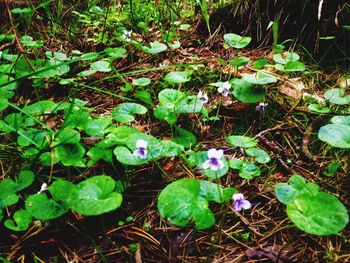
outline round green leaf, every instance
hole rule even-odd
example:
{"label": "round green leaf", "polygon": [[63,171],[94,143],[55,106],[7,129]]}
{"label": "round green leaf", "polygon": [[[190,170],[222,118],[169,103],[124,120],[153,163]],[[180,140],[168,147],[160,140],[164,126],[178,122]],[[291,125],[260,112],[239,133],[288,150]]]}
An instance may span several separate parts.
{"label": "round green leaf", "polygon": [[106,136],[106,143],[110,144],[121,144],[125,143],[129,136],[136,133],[140,133],[141,132],[137,129],[133,127],[129,126],[119,126],[117,127],[112,129],[110,133]]}
{"label": "round green leaf", "polygon": [[113,119],[114,119],[120,122],[125,123],[134,121],[135,119],[133,115],[136,114],[144,114],[147,112],[147,108],[142,105],[135,103],[123,103],[121,104],[120,104],[113,110],[112,115]]}
{"label": "round green leaf", "polygon": [[197,141],[197,139],[195,135],[188,131],[180,127],[176,127],[175,129],[176,135],[171,139],[175,142],[181,145],[186,148],[190,148],[192,146],[196,145]]}
{"label": "round green leaf", "polygon": [[263,59],[259,59],[255,61],[254,60],[253,67],[253,68],[259,70],[263,68],[264,66],[268,64],[268,60],[264,58]]}
{"label": "round green leaf", "polygon": [[226,43],[235,48],[240,49],[246,47],[251,41],[251,37],[243,37],[239,35],[233,33],[229,33],[224,35],[224,39],[226,42]]}
{"label": "round green leaf", "polygon": [[350,116],[335,116],[331,118],[331,122],[334,124],[340,124],[350,126]]}
{"label": "round green leaf", "polygon": [[241,56],[239,57],[238,57],[229,61],[230,65],[237,67],[238,67],[248,64],[250,60],[248,57]]}
{"label": "round green leaf", "polygon": [[109,61],[101,60],[102,61],[97,61],[91,64],[91,69],[96,71],[99,72],[109,72],[113,69],[111,69],[111,65]]}
{"label": "round green leaf", "polygon": [[338,88],[334,88],[334,89],[327,90],[324,94],[324,98],[330,102],[337,105],[346,105],[350,103],[350,95],[344,96],[345,92],[343,89]]}
{"label": "round green leaf", "polygon": [[274,189],[277,199],[282,203],[286,205],[294,201],[299,194],[299,191],[290,185],[286,183],[278,183],[275,187],[275,189]]}
{"label": "round green leaf", "polygon": [[150,47],[144,46],[142,46],[142,51],[143,51],[149,54],[154,55],[163,52],[167,50],[167,46],[165,44],[155,41],[157,42],[152,42],[150,43]]}
{"label": "round green leaf", "polygon": [[271,159],[268,153],[265,151],[261,149],[257,148],[249,148],[247,149],[246,150],[246,154],[251,157],[255,159],[258,163],[264,164],[269,162]]}
{"label": "round green leaf", "polygon": [[149,158],[147,158],[143,159],[133,155],[133,153],[127,148],[123,146],[119,146],[115,148],[113,152],[119,162],[126,165],[141,165],[147,163],[149,160]]}
{"label": "round green leaf", "polygon": [[293,52],[287,52],[286,50],[286,52],[278,54],[275,54],[273,57],[274,61],[277,63],[283,64],[287,64],[289,62],[293,61],[297,61],[301,58],[300,57],[297,53]]}
{"label": "round green leaf", "polygon": [[266,93],[265,90],[253,84],[242,79],[235,79],[231,81],[231,83],[234,88],[234,96],[240,101],[247,103],[255,103],[260,101],[264,98]]}
{"label": "round green leaf", "polygon": [[17,187],[16,186],[16,191],[19,191],[24,189],[31,185],[34,182],[35,176],[34,172],[33,172],[29,170],[22,170],[19,174],[16,179]]}
{"label": "round green leaf", "polygon": [[257,176],[260,176],[260,168],[254,164],[246,161],[242,161],[238,159],[230,159],[229,162],[229,167],[233,169],[235,169],[239,171],[239,175],[241,178],[249,180]]}
{"label": "round green leaf", "polygon": [[59,131],[56,137],[55,138],[55,142],[56,140],[57,144],[62,144],[73,143],[71,144],[78,143],[80,140],[80,132],[77,131],[69,128],[65,128],[65,129]]}
{"label": "round green leaf", "polygon": [[[221,187],[219,192],[217,184],[209,182],[190,179],[185,179],[181,179],[170,184],[164,188],[158,198],[157,205],[161,216],[167,219],[170,223],[180,227],[185,227],[191,224],[194,224],[196,229],[201,230],[209,228],[215,223],[215,217],[209,207],[208,201],[225,202],[228,196],[231,197],[233,193],[234,189],[229,190],[229,193],[224,193],[224,191]],[[224,200],[220,200],[222,196]]]}
{"label": "round green leaf", "polygon": [[179,71],[177,72],[171,72],[167,74],[166,73],[165,80],[170,84],[179,84],[184,83],[190,81],[191,77],[192,71]]}
{"label": "round green leaf", "polygon": [[331,110],[327,107],[323,106],[319,104],[310,104],[309,106],[308,104],[308,109],[313,112],[324,114],[322,113],[329,113],[330,111]]}
{"label": "round green leaf", "polygon": [[287,213],[292,222],[300,229],[308,233],[320,236],[335,234],[345,228],[348,223],[349,219],[347,210],[341,202],[334,196],[324,192],[320,192],[316,195],[304,194],[295,199],[294,202],[287,205]]}
{"label": "round green leaf", "polygon": [[318,132],[318,138],[334,147],[341,148],[350,148],[350,126],[339,124],[328,124],[322,127],[321,127],[319,131]]}
{"label": "round green leaf", "polygon": [[159,91],[158,98],[160,103],[164,106],[172,109],[181,104],[183,104],[185,103],[187,98],[185,93],[182,92],[178,90],[172,89],[165,89],[160,92]]}
{"label": "round green leaf", "polygon": [[136,78],[138,79],[134,79],[132,83],[133,85],[138,86],[146,86],[150,84],[151,82],[152,81],[148,78]]}
{"label": "round green leaf", "polygon": [[107,133],[107,129],[112,123],[112,118],[109,116],[101,116],[96,119],[89,122],[87,124],[84,130],[88,135],[96,137],[102,137]]}
{"label": "round green leaf", "polygon": [[32,221],[32,217],[28,210],[17,210],[13,216],[13,220],[9,219],[8,219],[4,222],[4,226],[9,229],[15,231],[26,231],[29,225]]}
{"label": "round green leaf", "polygon": [[62,215],[67,212],[67,208],[60,204],[54,200],[51,199],[51,200],[47,198],[46,194],[40,193],[42,194],[35,194],[31,195],[26,199],[25,204],[26,210],[35,218],[41,220],[50,220],[58,217]]}
{"label": "round green leaf", "polygon": [[84,167],[85,165],[84,155],[85,153],[85,149],[80,143],[76,143],[74,144],[68,144],[57,146],[55,149],[55,153],[57,157],[62,163],[65,166],[77,166]]}
{"label": "round green leaf", "polygon": [[242,79],[250,83],[258,85],[264,85],[274,83],[278,81],[278,78],[271,74],[272,73],[263,72],[259,71],[259,72],[252,74],[242,74]]}
{"label": "round green leaf", "polygon": [[231,135],[233,136],[229,136],[225,139],[232,145],[238,147],[248,148],[255,147],[257,144],[257,140],[246,136],[239,136]]}
{"label": "round green leaf", "polygon": [[72,192],[71,197],[71,203],[72,209],[78,213],[83,215],[90,216],[98,215],[109,212],[114,210],[120,206],[122,202],[122,195],[118,192],[115,191],[116,184],[114,180],[110,177],[105,175],[100,175],[89,178],[75,186],[76,190]]}
{"label": "round green leaf", "polygon": [[299,61],[290,61],[286,64],[285,64],[284,68],[284,72],[296,72],[305,71],[306,69],[306,68],[305,64]]}

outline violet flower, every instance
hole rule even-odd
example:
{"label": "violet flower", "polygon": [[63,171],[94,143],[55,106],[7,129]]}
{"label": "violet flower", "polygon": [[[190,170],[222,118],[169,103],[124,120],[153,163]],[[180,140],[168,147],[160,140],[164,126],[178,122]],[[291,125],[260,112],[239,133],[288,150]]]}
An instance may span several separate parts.
{"label": "violet flower", "polygon": [[223,150],[217,150],[213,148],[209,150],[207,154],[208,158],[203,164],[203,168],[206,169],[210,168],[212,171],[216,171],[221,169],[224,167],[224,163],[221,159],[223,156]]}
{"label": "violet flower", "polygon": [[209,101],[207,94],[208,93],[205,93],[201,91],[200,90],[197,96],[197,98],[205,104]]}
{"label": "violet flower", "polygon": [[133,152],[133,155],[142,159],[148,158],[147,157],[147,150],[148,142],[144,140],[140,139],[138,141],[137,139],[136,145],[137,149]]}
{"label": "violet flower", "polygon": [[251,203],[247,200],[244,198],[243,194],[239,193],[237,194],[233,194],[233,198],[232,196],[233,202],[233,208],[238,212],[239,212],[243,209],[250,209],[251,207]]}
{"label": "violet flower", "polygon": [[265,111],[265,107],[269,104],[265,103],[260,103],[254,108],[258,111],[261,112],[261,113]]}
{"label": "violet flower", "polygon": [[217,90],[220,94],[221,92],[223,96],[227,97],[229,93],[231,86],[231,84],[227,81],[225,82],[223,82],[221,88],[220,86]]}

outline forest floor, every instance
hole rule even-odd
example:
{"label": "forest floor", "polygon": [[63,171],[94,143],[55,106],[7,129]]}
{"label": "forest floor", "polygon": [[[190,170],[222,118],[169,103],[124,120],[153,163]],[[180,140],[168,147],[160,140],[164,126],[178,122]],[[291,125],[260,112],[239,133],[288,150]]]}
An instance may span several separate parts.
{"label": "forest floor", "polygon": [[[317,139],[317,130],[329,121],[329,115],[312,112],[308,109],[308,104],[323,98],[323,92],[336,86],[345,73],[335,70],[326,72],[317,65],[306,62],[307,71],[291,73],[276,73],[279,82],[265,85],[264,110],[256,110],[257,103],[245,103],[237,100],[231,96],[223,97],[214,86],[208,84],[240,77],[247,73],[254,72],[253,62],[262,58],[273,61],[273,52],[271,47],[237,49],[226,46],[222,34],[201,35],[194,24],[186,31],[181,32],[180,47],[154,55],[148,54],[125,42],[126,54],[113,62],[114,72],[96,72],[92,75],[75,79],[79,84],[58,85],[60,78],[44,79],[45,84],[38,88],[32,88],[33,79],[21,79],[16,95],[10,101],[15,105],[22,105],[44,100],[60,101],[74,98],[88,102],[85,106],[93,110],[94,116],[110,116],[114,109],[127,98],[147,105],[135,96],[139,88],[150,93],[152,102],[147,106],[151,114],[136,117],[130,125],[145,133],[164,139],[171,139],[172,127],[165,122],[154,117],[151,112],[157,104],[157,93],[170,85],[163,79],[166,73],[177,70],[192,69],[191,81],[174,86],[194,96],[200,91],[208,93],[209,100],[206,106],[212,119],[204,119],[202,115],[197,113],[179,116],[176,124],[196,135],[198,149],[222,148],[227,158],[243,156],[242,150],[230,147],[225,138],[230,135],[242,134],[256,138],[261,148],[268,152],[272,160],[260,166],[261,174],[250,180],[241,179],[236,170],[230,170],[225,176],[220,178],[220,185],[227,187],[236,187],[252,204],[251,209],[239,212],[235,211],[232,205],[209,204],[216,218],[215,226],[205,230],[196,230],[190,226],[183,228],[172,225],[160,216],[157,207],[157,199],[162,189],[172,181],[182,178],[206,179],[199,169],[189,167],[183,157],[170,157],[159,160],[157,164],[151,162],[135,167],[124,166],[114,160],[114,164],[100,160],[90,167],[67,167],[57,164],[50,167],[35,166],[35,174],[49,174],[55,178],[76,176],[75,181],[87,176],[106,174],[118,178],[127,178],[128,186],[123,193],[123,203],[117,210],[98,216],[89,217],[70,212],[54,220],[46,221],[35,220],[25,232],[13,232],[0,225],[0,261],[27,262],[241,262],[350,262],[350,230],[348,226],[340,235],[320,236],[308,234],[296,228],[287,216],[285,206],[277,200],[274,190],[276,183],[287,182],[291,175],[298,174],[308,181],[317,183],[321,189],[337,196],[346,207],[350,207],[349,158],[345,150],[336,150]],[[69,52],[79,49],[82,53],[99,52],[105,48],[119,46],[110,42],[103,44],[85,41],[97,33],[87,28],[80,29],[85,33],[71,41],[57,33],[50,37],[50,28],[42,29],[44,45],[34,50],[26,52],[28,58],[43,57],[46,51]],[[1,143],[12,147],[2,147],[0,167],[3,178],[28,160],[21,157],[22,150],[11,141],[17,138],[3,135]],[[146,87],[136,87],[125,91],[125,84],[142,77],[151,79],[151,84]],[[237,68],[222,62],[231,60],[237,57],[248,57],[250,62]],[[15,40],[6,47],[0,45],[2,53],[6,50],[13,54],[19,54],[23,51]],[[325,176],[324,172],[329,164],[336,161],[342,165],[334,176]],[[64,118],[59,116],[46,121],[52,129],[58,129]],[[82,134],[82,142],[88,148],[98,139]],[[71,67],[70,78],[76,78],[83,61]],[[162,41],[160,34],[155,28],[146,38]],[[12,207],[3,211],[8,216],[14,211]],[[133,33],[135,39],[142,39],[141,34]],[[39,191],[37,183],[31,192]],[[106,35],[113,35],[107,31]]]}

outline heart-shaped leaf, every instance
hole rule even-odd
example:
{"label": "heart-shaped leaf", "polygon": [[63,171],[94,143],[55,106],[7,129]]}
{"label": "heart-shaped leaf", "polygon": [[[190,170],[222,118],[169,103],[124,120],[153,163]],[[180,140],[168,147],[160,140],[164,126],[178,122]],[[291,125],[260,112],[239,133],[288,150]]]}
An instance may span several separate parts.
{"label": "heart-shaped leaf", "polygon": [[186,98],[187,100],[186,94],[178,90],[172,89],[165,89],[160,92],[159,91],[158,98],[160,103],[164,106],[172,109],[181,104],[187,103],[186,102]]}
{"label": "heart-shaped leaf", "polygon": [[321,127],[319,131],[318,132],[318,138],[334,147],[341,148],[350,148],[350,126],[346,125],[338,124],[328,124],[326,125]]}
{"label": "heart-shaped leaf", "polygon": [[306,68],[305,64],[299,61],[290,61],[286,64],[285,64],[284,68],[284,72],[298,72],[305,71],[306,69]]}
{"label": "heart-shaped leaf", "polygon": [[327,90],[324,94],[324,98],[330,102],[337,105],[346,105],[350,103],[350,95],[344,96],[345,95],[345,91],[342,89],[338,88],[334,88],[334,89]]}
{"label": "heart-shaped leaf", "polygon": [[101,61],[97,61],[91,64],[91,69],[96,71],[99,72],[109,72],[113,69],[111,69],[111,63],[109,61],[103,60],[99,60]]}
{"label": "heart-shaped leaf", "polygon": [[334,124],[340,124],[350,126],[350,116],[335,116],[331,118],[331,122]]}
{"label": "heart-shaped leaf", "polygon": [[17,183],[16,191],[19,191],[24,189],[31,185],[34,181],[35,176],[34,172],[33,172],[29,170],[22,170],[18,175],[16,179],[16,185]]}
{"label": "heart-shaped leaf", "polygon": [[134,84],[132,85],[139,86],[146,86],[150,84],[151,82],[152,81],[148,78],[136,78],[138,79],[134,79],[132,83]]}
{"label": "heart-shaped leaf", "polygon": [[300,229],[308,233],[320,236],[335,234],[345,228],[348,223],[349,219],[347,210],[341,202],[333,195],[324,192],[320,192],[315,195],[305,194],[299,196],[291,203],[287,204],[287,213],[292,222]]}
{"label": "heart-shaped leaf", "polygon": [[71,205],[72,209],[78,213],[83,215],[90,216],[98,215],[109,212],[114,210],[120,206],[122,202],[122,197],[121,193],[115,191],[116,186],[116,182],[111,177],[104,175],[98,175],[90,178],[76,185],[76,190],[71,192]]}
{"label": "heart-shaped leaf", "polygon": [[252,179],[257,176],[260,176],[260,168],[254,164],[246,161],[242,161],[234,158],[229,160],[229,167],[233,169],[235,169],[239,171],[239,175],[240,177],[248,180]]}
{"label": "heart-shaped leaf", "polygon": [[229,45],[235,48],[240,49],[246,47],[251,41],[251,37],[243,37],[239,35],[233,33],[229,33],[224,35],[224,39],[228,45]]}
{"label": "heart-shaped leaf", "polygon": [[325,113],[329,113],[330,111],[331,110],[327,107],[323,106],[319,104],[310,104],[309,106],[308,104],[308,109],[313,112],[324,114]]}
{"label": "heart-shaped leaf", "polygon": [[107,129],[112,123],[112,118],[109,116],[100,116],[100,117],[87,123],[87,124],[84,130],[88,135],[96,137],[102,137],[107,133]]}
{"label": "heart-shaped leaf", "polygon": [[251,157],[255,159],[258,163],[264,164],[269,162],[271,159],[267,152],[261,149],[257,148],[250,148],[246,149],[246,154]]}
{"label": "heart-shaped leaf", "polygon": [[166,75],[164,79],[170,84],[174,85],[177,84],[181,84],[190,81],[192,72],[192,71],[187,70],[189,71],[185,71],[171,72],[167,74]]}
{"label": "heart-shaped leaf", "polygon": [[258,85],[264,85],[277,82],[278,80],[279,79],[270,73],[259,71],[259,72],[252,74],[242,74],[242,79],[250,83]]}
{"label": "heart-shaped leaf", "polygon": [[172,140],[177,143],[185,147],[185,148],[189,148],[192,146],[196,145],[197,141],[196,136],[190,132],[180,127],[177,127],[175,128],[176,136],[174,136]]}
{"label": "heart-shaped leaf", "polygon": [[57,135],[55,137],[55,141],[59,144],[75,143],[79,143],[80,139],[80,132],[77,131],[72,129],[66,128],[65,129],[59,130]]}
{"label": "heart-shaped leaf", "polygon": [[242,57],[238,57],[229,61],[230,65],[237,67],[238,67],[248,64],[250,60],[248,57],[240,56]]}
{"label": "heart-shaped leaf", "polygon": [[228,136],[226,139],[230,144],[237,147],[248,148],[255,147],[257,144],[257,140],[250,137],[245,136],[241,136],[231,135],[233,136]]}
{"label": "heart-shaped leaf", "polygon": [[286,51],[286,52],[278,54],[275,54],[273,57],[274,61],[277,63],[283,64],[287,64],[289,62],[297,61],[301,58],[300,57],[297,53],[293,52],[290,52]]}
{"label": "heart-shaped leaf", "polygon": [[39,194],[35,194],[31,195],[26,199],[25,204],[26,210],[35,218],[41,220],[50,220],[58,217],[62,215],[67,212],[68,208],[60,204],[56,201],[52,199],[48,199],[48,198],[45,193],[41,193]]}
{"label": "heart-shaped leaf", "polygon": [[29,226],[29,225],[32,221],[32,217],[29,211],[25,210],[19,210],[15,212],[13,216],[13,220],[9,219],[8,219],[4,222],[4,226],[9,229],[15,231],[26,231]]}
{"label": "heart-shaped leaf", "polygon": [[167,50],[167,46],[165,44],[155,41],[157,42],[152,42],[150,43],[150,47],[144,46],[142,46],[142,51],[144,51],[146,53],[153,55],[163,52]]}
{"label": "heart-shaped leaf", "polygon": [[73,144],[66,144],[58,146],[55,149],[55,154],[57,158],[61,161],[64,166],[77,166],[84,167],[85,165],[85,161],[83,158],[85,153],[85,149],[80,143],[77,143]]}
{"label": "heart-shaped leaf", "polygon": [[235,189],[231,188],[223,189],[216,184],[206,181],[201,181],[187,178],[185,179],[181,179],[170,184],[165,188],[162,191],[158,198],[157,205],[161,216],[167,219],[170,223],[180,227],[185,227],[191,224],[194,224],[195,228],[199,230],[210,228],[215,222],[215,218],[212,212],[209,208],[209,201],[213,201],[220,203],[228,202],[235,191]]}
{"label": "heart-shaped leaf", "polygon": [[121,104],[120,104],[113,110],[112,115],[113,119],[114,119],[120,122],[125,123],[134,121],[135,119],[134,115],[137,114],[144,114],[147,112],[147,108],[142,105],[135,103],[123,103]]}
{"label": "heart-shaped leaf", "polygon": [[234,88],[234,96],[240,101],[247,103],[255,103],[260,101],[264,98],[266,93],[265,90],[253,84],[242,79],[235,79],[231,81],[231,83]]}

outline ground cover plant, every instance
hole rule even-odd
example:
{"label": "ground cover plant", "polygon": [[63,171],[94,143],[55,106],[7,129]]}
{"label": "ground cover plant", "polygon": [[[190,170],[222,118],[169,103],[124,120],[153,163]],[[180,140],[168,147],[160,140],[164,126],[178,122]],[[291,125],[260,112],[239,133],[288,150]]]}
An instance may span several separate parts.
{"label": "ground cover plant", "polygon": [[[203,1],[116,1],[110,4],[99,1],[19,1],[15,3],[5,0],[2,11],[9,21],[1,25],[0,44],[0,234],[0,260],[6,262],[26,261],[45,262],[289,262],[348,262],[350,258],[348,215],[349,199],[350,97],[349,93],[350,81],[349,68],[322,68],[309,58],[312,53],[289,39],[285,41],[279,37],[277,18],[268,25],[274,44],[261,47],[252,46],[258,41],[244,32],[219,32],[210,24],[211,10],[225,6],[224,0],[214,3]],[[208,35],[202,35],[200,23],[205,23]]]}

